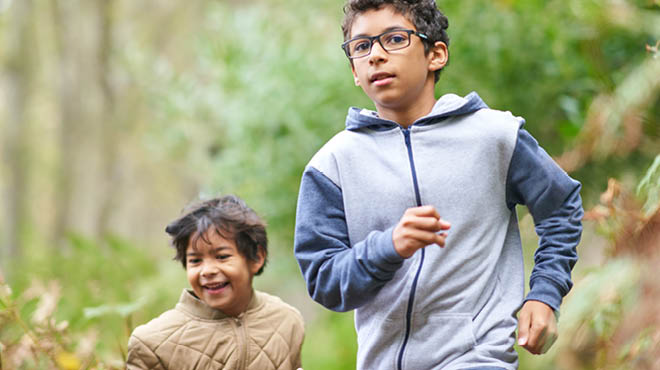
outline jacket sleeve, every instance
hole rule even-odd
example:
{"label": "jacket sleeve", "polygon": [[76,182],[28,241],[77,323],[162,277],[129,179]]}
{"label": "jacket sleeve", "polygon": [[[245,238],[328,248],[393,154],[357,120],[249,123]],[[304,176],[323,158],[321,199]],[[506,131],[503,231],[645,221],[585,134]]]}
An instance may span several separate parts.
{"label": "jacket sleeve", "polygon": [[527,131],[520,128],[516,145],[510,164],[507,181],[507,203],[511,209],[517,204],[523,204],[527,206],[534,220],[536,232],[539,238],[539,245],[534,255],[535,264],[530,277],[530,290],[525,300],[535,300],[543,302],[558,311],[563,298],[572,287],[571,272],[578,258],[576,248],[581,238],[583,210],[580,195],[580,183],[570,178],[550,157]]}
{"label": "jacket sleeve", "polygon": [[165,370],[165,368],[155,353],[142,341],[136,335],[131,335],[128,344],[128,351],[126,363],[126,370]]}
{"label": "jacket sleeve", "polygon": [[392,238],[392,228],[382,231],[373,231],[363,240],[350,245],[341,189],[316,168],[308,166],[302,177],[297,209],[294,242],[294,252],[311,297],[316,301],[329,309],[337,311],[348,311],[359,307],[376,295],[385,283],[392,279],[397,269],[401,267],[403,259],[394,249]]}

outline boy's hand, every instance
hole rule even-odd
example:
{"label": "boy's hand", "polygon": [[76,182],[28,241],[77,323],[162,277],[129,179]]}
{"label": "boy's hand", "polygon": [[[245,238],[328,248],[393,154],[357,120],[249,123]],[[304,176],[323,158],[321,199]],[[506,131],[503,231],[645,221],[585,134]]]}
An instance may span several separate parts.
{"label": "boy's hand", "polygon": [[394,246],[397,253],[404,258],[408,258],[414,254],[417,250],[431,244],[436,244],[443,248],[445,243],[446,233],[437,233],[443,230],[448,230],[451,224],[441,219],[434,206],[422,206],[407,209],[394,229],[392,236]]}
{"label": "boy's hand", "polygon": [[518,338],[518,344],[533,354],[544,354],[553,344],[558,336],[556,318],[553,309],[544,303],[537,301],[530,300],[525,303],[519,313]]}

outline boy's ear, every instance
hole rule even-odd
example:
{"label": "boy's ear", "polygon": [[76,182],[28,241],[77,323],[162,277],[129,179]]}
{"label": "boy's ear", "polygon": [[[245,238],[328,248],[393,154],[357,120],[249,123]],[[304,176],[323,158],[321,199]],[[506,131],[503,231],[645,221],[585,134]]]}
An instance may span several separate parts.
{"label": "boy's ear", "polygon": [[360,86],[360,82],[358,77],[353,63],[351,63],[351,70],[354,78],[354,82],[356,86]]}
{"label": "boy's ear", "polygon": [[265,260],[265,256],[264,249],[260,246],[258,246],[257,254],[256,256],[256,260],[250,260],[250,272],[254,275],[261,269],[264,264]]}
{"label": "boy's ear", "polygon": [[448,49],[445,43],[438,40],[428,53],[429,61],[429,71],[434,72],[443,68],[447,64],[448,60]]}

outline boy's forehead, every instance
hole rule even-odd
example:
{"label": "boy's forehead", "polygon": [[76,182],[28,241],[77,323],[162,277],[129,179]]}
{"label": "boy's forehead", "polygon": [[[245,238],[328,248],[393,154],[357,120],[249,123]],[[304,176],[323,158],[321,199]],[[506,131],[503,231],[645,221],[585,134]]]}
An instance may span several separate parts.
{"label": "boy's forehead", "polygon": [[350,37],[373,35],[379,34],[389,29],[397,28],[410,29],[416,30],[413,23],[403,14],[399,12],[391,5],[386,5],[376,9],[371,9],[357,15],[352,23],[351,28]]}
{"label": "boy's forehead", "polygon": [[215,228],[211,227],[202,233],[196,233],[189,239],[187,251],[200,251],[217,249],[221,247],[223,248],[236,249],[232,235],[225,235]]}

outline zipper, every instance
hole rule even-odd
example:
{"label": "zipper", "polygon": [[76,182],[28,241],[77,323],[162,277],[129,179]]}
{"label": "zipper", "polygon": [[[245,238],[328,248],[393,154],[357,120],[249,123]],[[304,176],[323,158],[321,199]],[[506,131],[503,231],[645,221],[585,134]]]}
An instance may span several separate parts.
{"label": "zipper", "polygon": [[237,329],[238,339],[237,344],[240,354],[238,363],[241,369],[247,369],[248,364],[247,353],[247,337],[245,325],[244,326],[240,317],[237,317],[233,319]]}
{"label": "zipper", "polygon": [[[403,369],[402,363],[404,354],[411,332],[412,311],[414,302],[416,288],[423,264],[425,253],[425,248],[422,248],[420,262],[412,284],[407,307],[406,316],[406,329],[403,343],[398,355],[397,368],[399,370]],[[410,131],[408,128],[402,129],[407,149],[410,166],[412,174],[417,207],[422,205],[412,150]]]}

